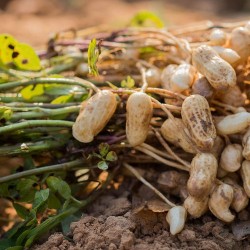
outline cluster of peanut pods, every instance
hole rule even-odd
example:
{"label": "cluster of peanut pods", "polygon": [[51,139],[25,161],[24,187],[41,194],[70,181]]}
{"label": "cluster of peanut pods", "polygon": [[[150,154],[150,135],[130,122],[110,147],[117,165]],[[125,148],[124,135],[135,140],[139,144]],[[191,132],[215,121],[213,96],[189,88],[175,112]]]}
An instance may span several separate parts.
{"label": "cluster of peanut pods", "polygon": [[[136,149],[146,141],[150,131],[157,130],[175,155],[181,165],[185,161],[184,171],[176,170],[170,170],[160,174],[158,184],[167,192],[181,197],[184,204],[170,208],[167,217],[171,233],[176,234],[183,229],[187,215],[197,219],[209,210],[218,218],[224,222],[230,223],[235,219],[235,215],[247,207],[250,196],[250,128],[249,95],[248,88],[250,73],[250,22],[246,22],[245,25],[228,30],[220,28],[210,29],[207,41],[189,43],[187,39],[168,34],[175,43],[172,59],[173,63],[166,65],[162,68],[155,66],[150,67],[142,61],[142,88],[127,89],[123,88],[119,89],[106,88],[100,89],[89,99],[82,104],[82,108],[73,127],[73,136],[81,142],[86,143],[92,142],[99,133],[103,130],[115,113],[121,99],[116,97],[125,95],[126,111],[126,143]],[[166,117],[160,117],[159,122],[155,123],[156,109],[162,109]],[[160,99],[148,94],[148,92],[160,96]],[[162,150],[161,144],[157,150]],[[188,157],[184,158],[185,152]]]}

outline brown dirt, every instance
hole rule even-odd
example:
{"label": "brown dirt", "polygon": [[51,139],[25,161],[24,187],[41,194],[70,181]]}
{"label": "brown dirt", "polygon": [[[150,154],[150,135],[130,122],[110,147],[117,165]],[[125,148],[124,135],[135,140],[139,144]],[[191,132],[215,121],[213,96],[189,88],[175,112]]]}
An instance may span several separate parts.
{"label": "brown dirt", "polygon": [[[148,201],[156,198],[153,193],[144,186],[138,187],[138,183],[131,183],[131,181],[122,185],[119,190],[110,190],[96,200],[87,210],[80,220],[71,224],[70,231],[66,239],[63,234],[59,233],[51,235],[45,243],[33,247],[32,250],[67,250],[88,250],[93,249],[114,250],[118,249],[125,250],[145,250],[149,249],[156,250],[183,249],[188,250],[202,249],[204,250],[241,249],[250,250],[250,235],[243,240],[237,240],[237,235],[232,234],[231,225],[227,225],[214,218],[211,214],[206,215],[199,219],[190,219],[181,233],[176,236],[172,236],[169,232],[169,227],[166,221],[166,212],[154,212],[143,205]],[[236,224],[241,220],[245,221],[249,220],[249,212],[245,210],[240,214]],[[138,188],[136,194],[133,190],[135,186]]]}

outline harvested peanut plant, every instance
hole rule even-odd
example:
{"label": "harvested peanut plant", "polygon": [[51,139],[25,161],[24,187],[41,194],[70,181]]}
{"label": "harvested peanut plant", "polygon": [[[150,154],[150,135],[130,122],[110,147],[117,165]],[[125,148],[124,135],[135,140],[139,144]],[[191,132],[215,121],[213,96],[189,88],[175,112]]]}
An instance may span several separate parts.
{"label": "harvested peanut plant", "polygon": [[[19,249],[31,246],[39,237],[53,228],[60,226],[65,234],[70,223],[76,219],[78,212],[96,198],[104,188],[108,188],[115,183],[115,175],[129,176],[129,172],[153,191],[168,206],[166,219],[170,226],[170,232],[175,235],[180,232],[189,218],[198,218],[209,211],[222,221],[229,223],[248,205],[250,194],[250,105],[250,27],[249,22],[215,24],[211,23],[171,28],[128,27],[118,30],[100,27],[96,27],[84,30],[59,32],[49,41],[47,50],[39,53],[38,59],[30,47],[28,52],[12,36],[2,35],[3,43],[0,56],[0,101],[0,131],[1,139],[0,156],[6,160],[16,162],[6,175],[0,178],[0,195],[11,202],[20,218],[6,234],[0,245],[7,249],[15,246]],[[154,183],[150,183],[144,175],[148,168],[156,169],[159,177]]]}

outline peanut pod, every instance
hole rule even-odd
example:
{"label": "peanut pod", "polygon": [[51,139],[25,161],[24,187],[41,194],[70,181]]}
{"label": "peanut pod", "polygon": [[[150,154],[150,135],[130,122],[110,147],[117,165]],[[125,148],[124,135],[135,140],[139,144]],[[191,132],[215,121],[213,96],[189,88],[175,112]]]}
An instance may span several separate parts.
{"label": "peanut pod", "polygon": [[209,208],[212,213],[219,219],[223,221],[228,223],[233,221],[235,217],[231,212],[229,208],[233,200],[234,194],[233,188],[229,185],[224,183],[217,186],[216,187],[212,193],[209,200]]}
{"label": "peanut pod", "polygon": [[170,79],[170,90],[181,93],[182,92],[190,88],[195,80],[196,72],[195,68],[192,65],[188,64],[180,64],[175,70],[172,75]]}
{"label": "peanut pod", "polygon": [[221,168],[228,172],[235,172],[240,169],[243,158],[242,155],[242,151],[243,149],[241,145],[239,144],[228,144],[224,149],[221,155],[220,162],[220,164],[219,162]]}
{"label": "peanut pod", "polygon": [[91,142],[98,133],[101,132],[115,112],[117,106],[116,95],[111,92],[112,91],[106,90],[102,90],[95,94],[90,99],[83,103],[79,114],[72,128],[73,135],[78,141],[82,142],[87,143]]}
{"label": "peanut pod", "polygon": [[186,209],[182,206],[176,206],[172,208],[168,211],[166,218],[166,219],[170,226],[170,232],[172,235],[176,235],[177,233],[181,232],[185,225],[185,223],[187,215]]}
{"label": "peanut pod", "polygon": [[198,200],[200,200],[204,199],[204,197],[208,196],[210,192],[216,177],[217,171],[218,166],[216,158],[210,153],[198,153],[193,159],[191,163],[190,174],[190,176],[187,184],[187,188],[190,195],[194,197]]}
{"label": "peanut pod", "polygon": [[246,161],[248,160],[244,161],[243,161],[240,172],[241,174],[244,189],[248,197],[250,198],[250,161]]}
{"label": "peanut pod", "polygon": [[236,85],[236,74],[234,70],[231,65],[220,57],[219,57],[218,53],[209,46],[205,45],[202,45],[193,50],[192,56],[192,60],[193,64],[200,73],[204,75],[212,86],[216,89],[226,89],[235,85]]}
{"label": "peanut pod", "polygon": [[238,133],[242,131],[248,127],[250,123],[250,113],[246,112],[242,112],[231,115],[229,115],[217,121],[216,126],[216,127],[218,134],[223,135],[228,135]]}
{"label": "peanut pod", "polygon": [[203,151],[210,151],[213,146],[216,135],[216,130],[213,121],[208,102],[203,96],[197,95],[191,95],[185,99],[182,105],[181,113],[182,119],[184,123],[188,128],[193,140],[199,149]]}
{"label": "peanut pod", "polygon": [[192,142],[184,131],[186,129],[184,124],[182,120],[178,118],[171,119],[169,118],[162,124],[161,129],[161,133],[164,138],[169,142],[173,143],[176,146],[180,147],[185,151],[189,153],[195,154],[197,151],[194,146]]}
{"label": "peanut pod", "polygon": [[238,185],[236,180],[232,178],[228,177],[225,177],[223,180],[224,183],[231,185],[234,191],[234,195],[232,203],[231,202],[231,207],[237,212],[239,212],[243,210],[248,205],[249,199],[246,193],[243,188],[239,185]]}
{"label": "peanut pod", "polygon": [[204,199],[200,200],[198,200],[194,197],[189,195],[185,200],[183,205],[186,209],[189,214],[194,218],[198,218],[205,214],[208,209],[208,197],[204,197]]}
{"label": "peanut pod", "polygon": [[153,108],[150,97],[146,94],[142,92],[138,92],[130,95],[127,101],[126,110],[127,110],[126,119],[126,133],[127,139],[131,146],[137,146],[141,144],[145,141],[148,134],[150,121],[152,117],[153,112]]}

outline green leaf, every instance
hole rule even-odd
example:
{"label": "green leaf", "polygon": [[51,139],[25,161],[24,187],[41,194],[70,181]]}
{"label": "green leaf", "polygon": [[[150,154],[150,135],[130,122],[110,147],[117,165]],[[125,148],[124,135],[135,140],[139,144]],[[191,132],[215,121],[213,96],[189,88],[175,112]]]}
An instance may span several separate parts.
{"label": "green leaf", "polygon": [[73,95],[71,94],[67,95],[60,96],[58,97],[53,100],[52,100],[51,104],[61,104],[71,102],[73,98]]}
{"label": "green leaf", "polygon": [[11,35],[6,34],[2,34],[1,36],[0,34],[0,62],[5,65],[12,63],[13,61],[12,54],[13,56],[14,49],[18,43]]}
{"label": "green leaf", "polygon": [[98,61],[98,60],[100,53],[99,49],[97,47],[96,39],[92,39],[88,47],[88,65],[90,74],[94,74],[92,75],[97,76],[99,75],[98,70],[96,64]]}
{"label": "green leaf", "polygon": [[37,71],[41,69],[41,65],[40,60],[33,48],[29,45],[24,43],[18,43],[15,47],[12,56],[14,64],[20,69],[23,70]]}
{"label": "green leaf", "polygon": [[10,247],[5,250],[22,250],[25,248],[22,246],[13,246],[15,247]]}
{"label": "green leaf", "polygon": [[106,159],[108,161],[115,161],[119,158],[117,158],[117,154],[113,151],[111,151],[107,154]]}
{"label": "green leaf", "polygon": [[70,187],[67,182],[66,182],[62,180],[60,180],[60,185],[58,191],[59,194],[65,199],[69,199],[71,195],[71,191]]}
{"label": "green leaf", "polygon": [[65,199],[69,199],[71,195],[71,190],[68,184],[64,181],[58,178],[53,176],[49,176],[46,180],[48,186],[53,192],[57,192]]}
{"label": "green leaf", "polygon": [[39,211],[37,210],[42,207],[47,201],[49,197],[49,194],[50,192],[48,188],[46,189],[45,189],[38,191],[35,193],[35,197],[33,202],[32,207],[35,211]]}
{"label": "green leaf", "polygon": [[61,208],[62,205],[60,201],[56,196],[55,194],[51,193],[50,193],[48,201],[48,208],[54,209],[58,209],[57,210]]}
{"label": "green leaf", "polygon": [[6,197],[10,196],[9,190],[8,187],[9,185],[7,183],[3,183],[1,184],[0,185],[0,197]]}
{"label": "green leaf", "polygon": [[28,234],[29,234],[32,229],[33,228],[34,228],[34,226],[32,227],[27,229],[28,230],[23,231],[18,237],[16,241],[16,244],[19,245],[23,244],[23,242]]}
{"label": "green leaf", "polygon": [[102,161],[98,162],[98,168],[102,170],[107,170],[108,169],[108,165],[105,161]]}
{"label": "green leaf", "polygon": [[24,166],[23,166],[25,170],[27,170],[34,169],[35,167],[35,165],[33,159],[31,155],[25,155],[24,157],[23,155],[24,161]]}
{"label": "green leaf", "polygon": [[109,144],[105,143],[100,143],[102,144],[99,144],[98,148],[101,156],[104,157],[106,154],[107,156],[107,154],[109,150]]}
{"label": "green leaf", "polygon": [[6,250],[10,247],[14,246],[15,245],[15,241],[12,239],[1,239],[0,242],[0,250]]}
{"label": "green leaf", "polygon": [[24,88],[20,91],[20,93],[24,99],[29,100],[33,98],[33,97],[40,96],[44,94],[44,88],[43,84],[36,84],[38,85],[33,86],[35,85],[30,85]]}
{"label": "green leaf", "polygon": [[133,88],[135,86],[135,82],[133,78],[130,77],[132,76],[127,76],[127,79],[122,80],[121,83],[121,87],[124,88]]}
{"label": "green leaf", "polygon": [[57,192],[59,188],[60,183],[60,179],[54,176],[49,176],[46,180],[46,182],[48,186],[51,190],[53,192]]}
{"label": "green leaf", "polygon": [[32,209],[31,209],[29,214],[29,218],[27,220],[27,226],[31,227],[36,226],[38,222],[37,221],[36,214],[36,210]]}
{"label": "green leaf", "polygon": [[29,210],[27,209],[23,206],[17,203],[13,203],[13,207],[14,207],[19,217],[23,218],[21,219],[25,219],[27,218],[29,214]]}
{"label": "green leaf", "polygon": [[62,221],[61,223],[63,234],[66,235],[69,233],[70,233],[70,226],[72,222],[75,222],[79,220],[81,216],[81,215],[79,216],[71,215],[67,217],[63,220]]}
{"label": "green leaf", "polygon": [[16,190],[20,192],[19,193],[20,199],[19,197],[18,201],[23,202],[31,202],[34,198],[35,192],[36,192],[33,186],[36,184],[36,181],[30,178],[26,178],[28,179],[22,179],[17,182]]}
{"label": "green leaf", "polygon": [[142,27],[150,27],[163,28],[164,26],[164,24],[162,20],[155,14],[149,11],[140,11],[131,19],[130,24],[131,26]]}

